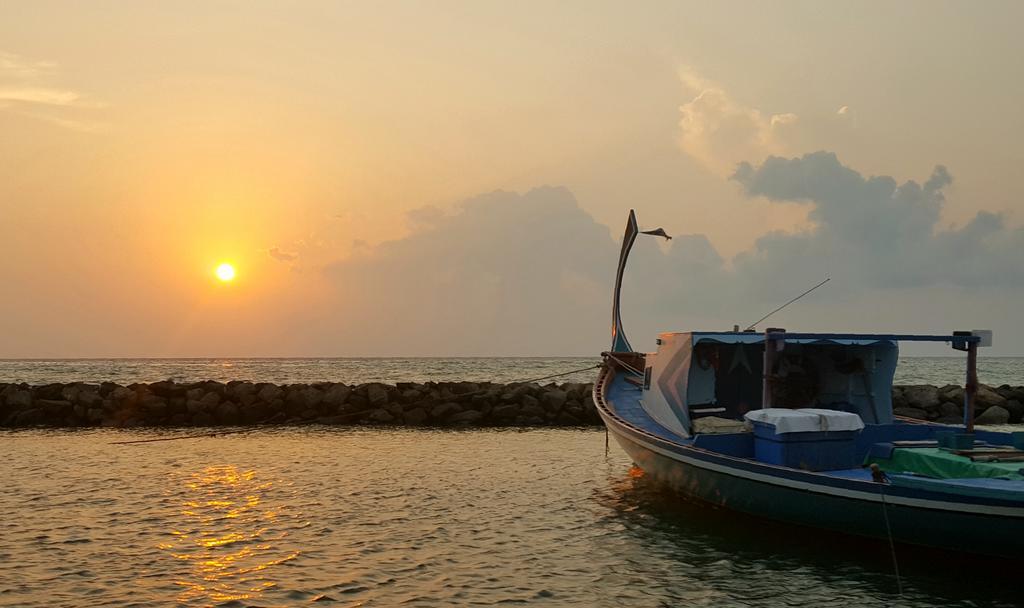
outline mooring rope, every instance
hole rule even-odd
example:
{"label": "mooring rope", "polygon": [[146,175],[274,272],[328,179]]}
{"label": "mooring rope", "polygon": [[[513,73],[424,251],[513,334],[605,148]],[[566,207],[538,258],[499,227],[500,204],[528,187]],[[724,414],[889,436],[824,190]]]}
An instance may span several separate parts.
{"label": "mooring rope", "polygon": [[[171,441],[211,437],[252,432],[272,422],[281,416],[280,412],[273,416],[250,427],[239,429],[156,438],[110,442],[109,445],[125,445]],[[572,370],[540,377],[506,383],[507,385],[526,384],[554,378],[562,377],[595,369],[600,368],[602,364],[598,364]],[[490,391],[493,388],[489,387],[473,391],[452,395],[453,400],[476,394]],[[355,417],[369,413],[379,408],[373,408],[361,411],[339,414],[335,418],[341,417],[346,418]],[[290,426],[304,426],[318,424],[314,421],[304,421]],[[421,402],[433,403],[438,398],[429,398]]]}
{"label": "mooring rope", "polygon": [[877,464],[872,463],[870,467],[873,479],[879,485],[879,489],[883,514],[887,535],[890,551],[896,579],[898,592],[899,596],[903,597],[903,589],[901,577],[899,570],[895,546],[888,514],[888,507],[885,494],[885,486],[888,482],[887,477]]}

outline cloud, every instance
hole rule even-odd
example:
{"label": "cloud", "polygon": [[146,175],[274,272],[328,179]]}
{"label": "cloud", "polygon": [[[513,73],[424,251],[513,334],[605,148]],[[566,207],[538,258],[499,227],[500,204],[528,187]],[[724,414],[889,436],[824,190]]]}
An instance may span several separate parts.
{"label": "cloud", "polygon": [[85,119],[72,113],[103,108],[105,104],[89,100],[79,92],[50,84],[56,73],[56,63],[41,61],[30,61],[12,53],[0,51],[0,110],[82,132],[96,132],[103,126],[92,119]]}
{"label": "cloud", "polygon": [[[704,234],[679,234],[665,247],[656,238],[638,238],[626,277],[624,299],[627,331],[639,346],[666,329],[713,328],[751,321],[827,275],[833,282],[798,309],[802,327],[808,328],[814,319],[824,319],[825,328],[871,331],[900,328],[949,301],[965,307],[966,296],[955,290],[984,288],[1021,290],[1024,282],[1024,232],[1008,228],[999,215],[982,212],[961,228],[938,229],[939,214],[953,178],[944,167],[937,167],[923,183],[861,174],[825,151],[794,158],[770,157],[758,165],[742,164],[733,177],[747,196],[807,204],[815,224],[808,232],[765,234],[752,248],[727,261]],[[595,221],[565,188],[542,187],[521,194],[499,191],[468,199],[449,213],[424,212],[432,221],[421,223],[406,237],[356,249],[350,257],[327,266],[323,274],[335,288],[338,325],[316,337],[328,345],[346,344],[346,351],[364,354],[472,355],[477,354],[539,355],[592,353],[606,347],[611,291],[621,226],[611,230]],[[871,316],[862,302],[899,302],[907,294],[919,294],[912,307]]]}
{"label": "cloud", "polygon": [[8,52],[0,51],[0,74],[4,74],[25,79],[29,79],[52,73],[56,69],[56,64],[52,62],[42,61],[29,61],[15,54]]}
{"label": "cloud", "polygon": [[959,286],[1023,284],[1024,268],[1024,232],[1007,228],[999,215],[980,211],[970,223],[960,228],[939,229],[940,212],[945,202],[944,190],[954,182],[947,168],[937,165],[923,185],[913,180],[900,183],[890,176],[865,176],[841,163],[834,154],[822,151],[795,158],[770,157],[757,167],[743,162],[733,176],[749,196],[762,196],[771,201],[794,201],[812,206],[809,217],[817,225],[813,231],[799,235],[769,234],[758,241],[754,249],[736,258],[737,269],[751,276],[771,276],[788,271],[812,275],[840,272],[855,284],[876,287],[901,287],[945,284]]}
{"label": "cloud", "polygon": [[[357,250],[352,257],[329,266],[325,273],[342,292],[359,294],[344,300],[345,316],[361,320],[340,338],[358,346],[369,342],[362,329],[375,328],[374,343],[388,344],[391,352],[410,352],[423,355],[488,353],[535,354],[582,352],[574,340],[605,325],[604,303],[608,298],[606,281],[609,268],[614,268],[615,246],[608,230],[580,208],[567,189],[544,187],[521,194],[499,191],[472,198],[459,205],[456,213],[442,217],[430,212],[431,221],[406,237]],[[370,346],[355,350],[366,353]]]}
{"label": "cloud", "polygon": [[848,114],[850,110],[849,106],[845,105],[839,108],[836,113],[840,116],[844,116]]}
{"label": "cloud", "polygon": [[278,247],[272,247],[268,252],[269,256],[281,262],[291,262],[296,260],[300,257],[298,253],[287,252],[282,250]]}
{"label": "cloud", "polygon": [[434,225],[441,221],[446,215],[445,211],[435,206],[430,205],[413,209],[406,212],[406,219],[413,228],[420,227],[426,227]]}
{"label": "cloud", "polygon": [[738,162],[751,159],[761,159],[771,154],[785,153],[787,147],[785,143],[786,131],[799,121],[797,115],[791,113],[765,114],[758,109],[746,106],[734,99],[723,87],[688,70],[680,72],[680,78],[685,87],[695,96],[688,102],[680,106],[680,145],[683,151],[709,169],[723,176],[732,172]]}
{"label": "cloud", "polygon": [[0,87],[0,102],[19,102],[44,105],[65,106],[73,106],[80,99],[80,95],[72,91],[35,87]]}

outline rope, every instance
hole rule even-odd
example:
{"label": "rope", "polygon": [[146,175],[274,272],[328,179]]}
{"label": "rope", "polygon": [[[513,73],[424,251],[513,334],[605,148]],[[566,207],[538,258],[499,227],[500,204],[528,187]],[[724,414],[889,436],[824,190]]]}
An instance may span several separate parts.
{"label": "rope", "polygon": [[[110,442],[109,445],[125,445],[183,440],[252,432],[261,426],[269,423],[280,416],[279,412],[272,417],[258,423],[253,427],[239,429],[157,438]],[[529,379],[511,382],[506,384],[525,384],[574,374],[599,368],[602,366],[598,364],[565,372]],[[374,408],[362,411],[340,414],[335,417],[354,417],[370,413],[378,408]],[[451,398],[456,399],[492,390],[487,388],[455,395]],[[293,426],[303,426],[317,424],[313,421],[297,423]],[[437,400],[435,398],[425,400],[428,404]]]}
{"label": "rope", "polygon": [[903,597],[903,589],[901,577],[899,570],[895,546],[888,514],[888,510],[885,493],[886,475],[878,469],[877,465],[873,464],[871,467],[873,476],[879,484],[879,488],[884,519],[890,551],[896,579],[898,592],[899,596]]}
{"label": "rope", "polygon": [[609,352],[604,354],[605,356],[611,359],[631,373],[638,376],[644,376],[645,373],[626,363],[611,353]]}

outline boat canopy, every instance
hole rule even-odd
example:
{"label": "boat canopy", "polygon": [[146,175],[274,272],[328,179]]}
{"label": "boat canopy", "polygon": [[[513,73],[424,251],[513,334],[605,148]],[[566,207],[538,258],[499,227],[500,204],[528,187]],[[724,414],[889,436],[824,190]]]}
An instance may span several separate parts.
{"label": "boat canopy", "polygon": [[[902,334],[861,334],[839,333],[816,333],[768,332],[769,339],[780,339],[787,343],[802,344],[820,344],[868,346],[883,343],[895,343],[905,341],[965,343],[977,342],[981,339],[977,336]],[[693,332],[676,332],[662,335],[681,335],[687,333],[693,337],[693,343],[712,342],[727,344],[763,344],[766,338],[764,333],[746,332],[716,332],[697,331]]]}
{"label": "boat canopy", "polygon": [[[694,420],[711,416],[741,421],[747,412],[765,407],[818,408],[855,413],[866,423],[892,423],[891,387],[898,356],[899,335],[754,333],[750,332],[677,332],[660,334],[657,352],[646,356],[642,403],[645,410],[662,425],[676,433],[691,434]],[[766,341],[771,344],[772,359],[766,371],[765,364]],[[765,376],[770,386],[766,403]]]}

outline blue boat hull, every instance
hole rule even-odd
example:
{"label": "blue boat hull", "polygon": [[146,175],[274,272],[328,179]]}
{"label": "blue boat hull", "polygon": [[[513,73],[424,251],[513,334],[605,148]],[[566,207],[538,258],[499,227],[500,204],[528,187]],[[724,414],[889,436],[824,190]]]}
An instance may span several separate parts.
{"label": "blue boat hull", "polygon": [[1014,502],[962,497],[913,490],[859,480],[838,478],[763,464],[710,452],[687,443],[666,441],[628,423],[614,413],[614,404],[604,403],[599,384],[595,388],[595,403],[611,434],[639,468],[651,478],[689,497],[726,509],[798,525],[816,527],[865,537],[886,538],[886,512],[895,541],[956,551],[1018,558],[1024,554],[1024,505]]}

